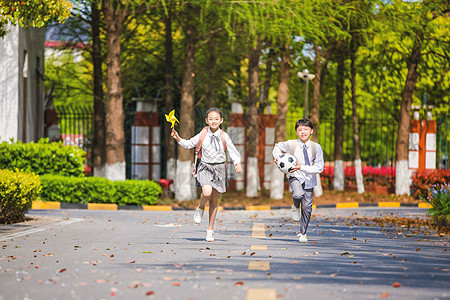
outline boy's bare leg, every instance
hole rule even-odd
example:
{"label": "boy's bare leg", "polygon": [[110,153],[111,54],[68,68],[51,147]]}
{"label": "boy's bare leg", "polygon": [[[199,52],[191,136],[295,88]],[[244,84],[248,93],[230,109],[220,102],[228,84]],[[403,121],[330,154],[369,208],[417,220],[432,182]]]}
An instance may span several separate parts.
{"label": "boy's bare leg", "polygon": [[200,208],[204,210],[205,208],[206,203],[210,200],[213,189],[212,186],[208,185],[204,185],[203,187],[202,185],[202,192],[201,194],[199,208]]}
{"label": "boy's bare leg", "polygon": [[208,230],[213,230],[214,228],[215,219],[217,214],[218,208],[218,199],[220,195],[220,194],[217,190],[213,189],[212,188],[212,193],[210,198],[209,199],[209,221]]}

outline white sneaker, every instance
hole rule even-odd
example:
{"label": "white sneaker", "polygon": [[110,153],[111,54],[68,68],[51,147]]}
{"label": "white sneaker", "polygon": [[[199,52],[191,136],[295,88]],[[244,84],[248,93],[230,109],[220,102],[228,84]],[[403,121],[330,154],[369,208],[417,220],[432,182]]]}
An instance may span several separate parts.
{"label": "white sneaker", "polygon": [[194,221],[197,225],[198,224],[201,222],[204,212],[204,210],[198,207],[194,215]]}
{"label": "white sneaker", "polygon": [[308,242],[307,235],[305,234],[300,234],[299,238],[299,242],[302,243],[306,243]]}
{"label": "white sneaker", "polygon": [[209,242],[214,242],[214,231],[212,230],[207,230],[206,241]]}
{"label": "white sneaker", "polygon": [[295,206],[294,204],[292,207],[292,219],[295,221],[299,221],[300,219],[300,209],[296,207]]}

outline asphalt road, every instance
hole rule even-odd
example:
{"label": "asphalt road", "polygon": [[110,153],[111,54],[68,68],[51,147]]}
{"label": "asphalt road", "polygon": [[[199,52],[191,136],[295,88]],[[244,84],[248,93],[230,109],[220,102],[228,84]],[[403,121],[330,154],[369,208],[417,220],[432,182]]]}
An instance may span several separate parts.
{"label": "asphalt road", "polygon": [[[166,212],[144,211],[32,210],[28,215],[33,221],[0,227],[0,299],[227,299],[265,300],[270,299],[450,299],[450,271],[449,236],[443,236],[425,227],[416,228],[417,221],[424,217],[426,210],[417,208],[360,208],[356,209],[315,209],[308,233],[309,244],[301,244],[297,241],[298,225],[291,221],[289,210],[255,211],[219,211],[215,233],[215,243],[204,242],[207,224],[206,214],[200,226],[192,223],[193,211],[172,211]],[[407,225],[405,217],[410,221],[410,226],[390,225],[397,220]]]}

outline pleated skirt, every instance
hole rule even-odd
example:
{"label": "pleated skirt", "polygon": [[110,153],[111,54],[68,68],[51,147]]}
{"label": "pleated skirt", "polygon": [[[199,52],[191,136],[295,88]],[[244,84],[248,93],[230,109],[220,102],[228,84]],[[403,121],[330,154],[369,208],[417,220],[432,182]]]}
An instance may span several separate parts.
{"label": "pleated skirt", "polygon": [[196,183],[196,187],[200,188],[205,185],[210,185],[220,193],[225,193],[228,186],[228,181],[226,171],[226,163],[210,164],[200,161],[197,171]]}

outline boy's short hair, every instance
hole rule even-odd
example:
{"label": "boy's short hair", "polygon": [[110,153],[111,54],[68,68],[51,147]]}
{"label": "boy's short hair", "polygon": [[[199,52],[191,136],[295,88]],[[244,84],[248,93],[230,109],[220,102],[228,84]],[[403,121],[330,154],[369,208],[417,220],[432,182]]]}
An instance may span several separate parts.
{"label": "boy's short hair", "polygon": [[300,119],[296,122],[295,127],[295,129],[296,131],[299,126],[307,126],[311,128],[312,129],[313,129],[313,125],[311,121],[309,119],[303,118],[304,119]]}

